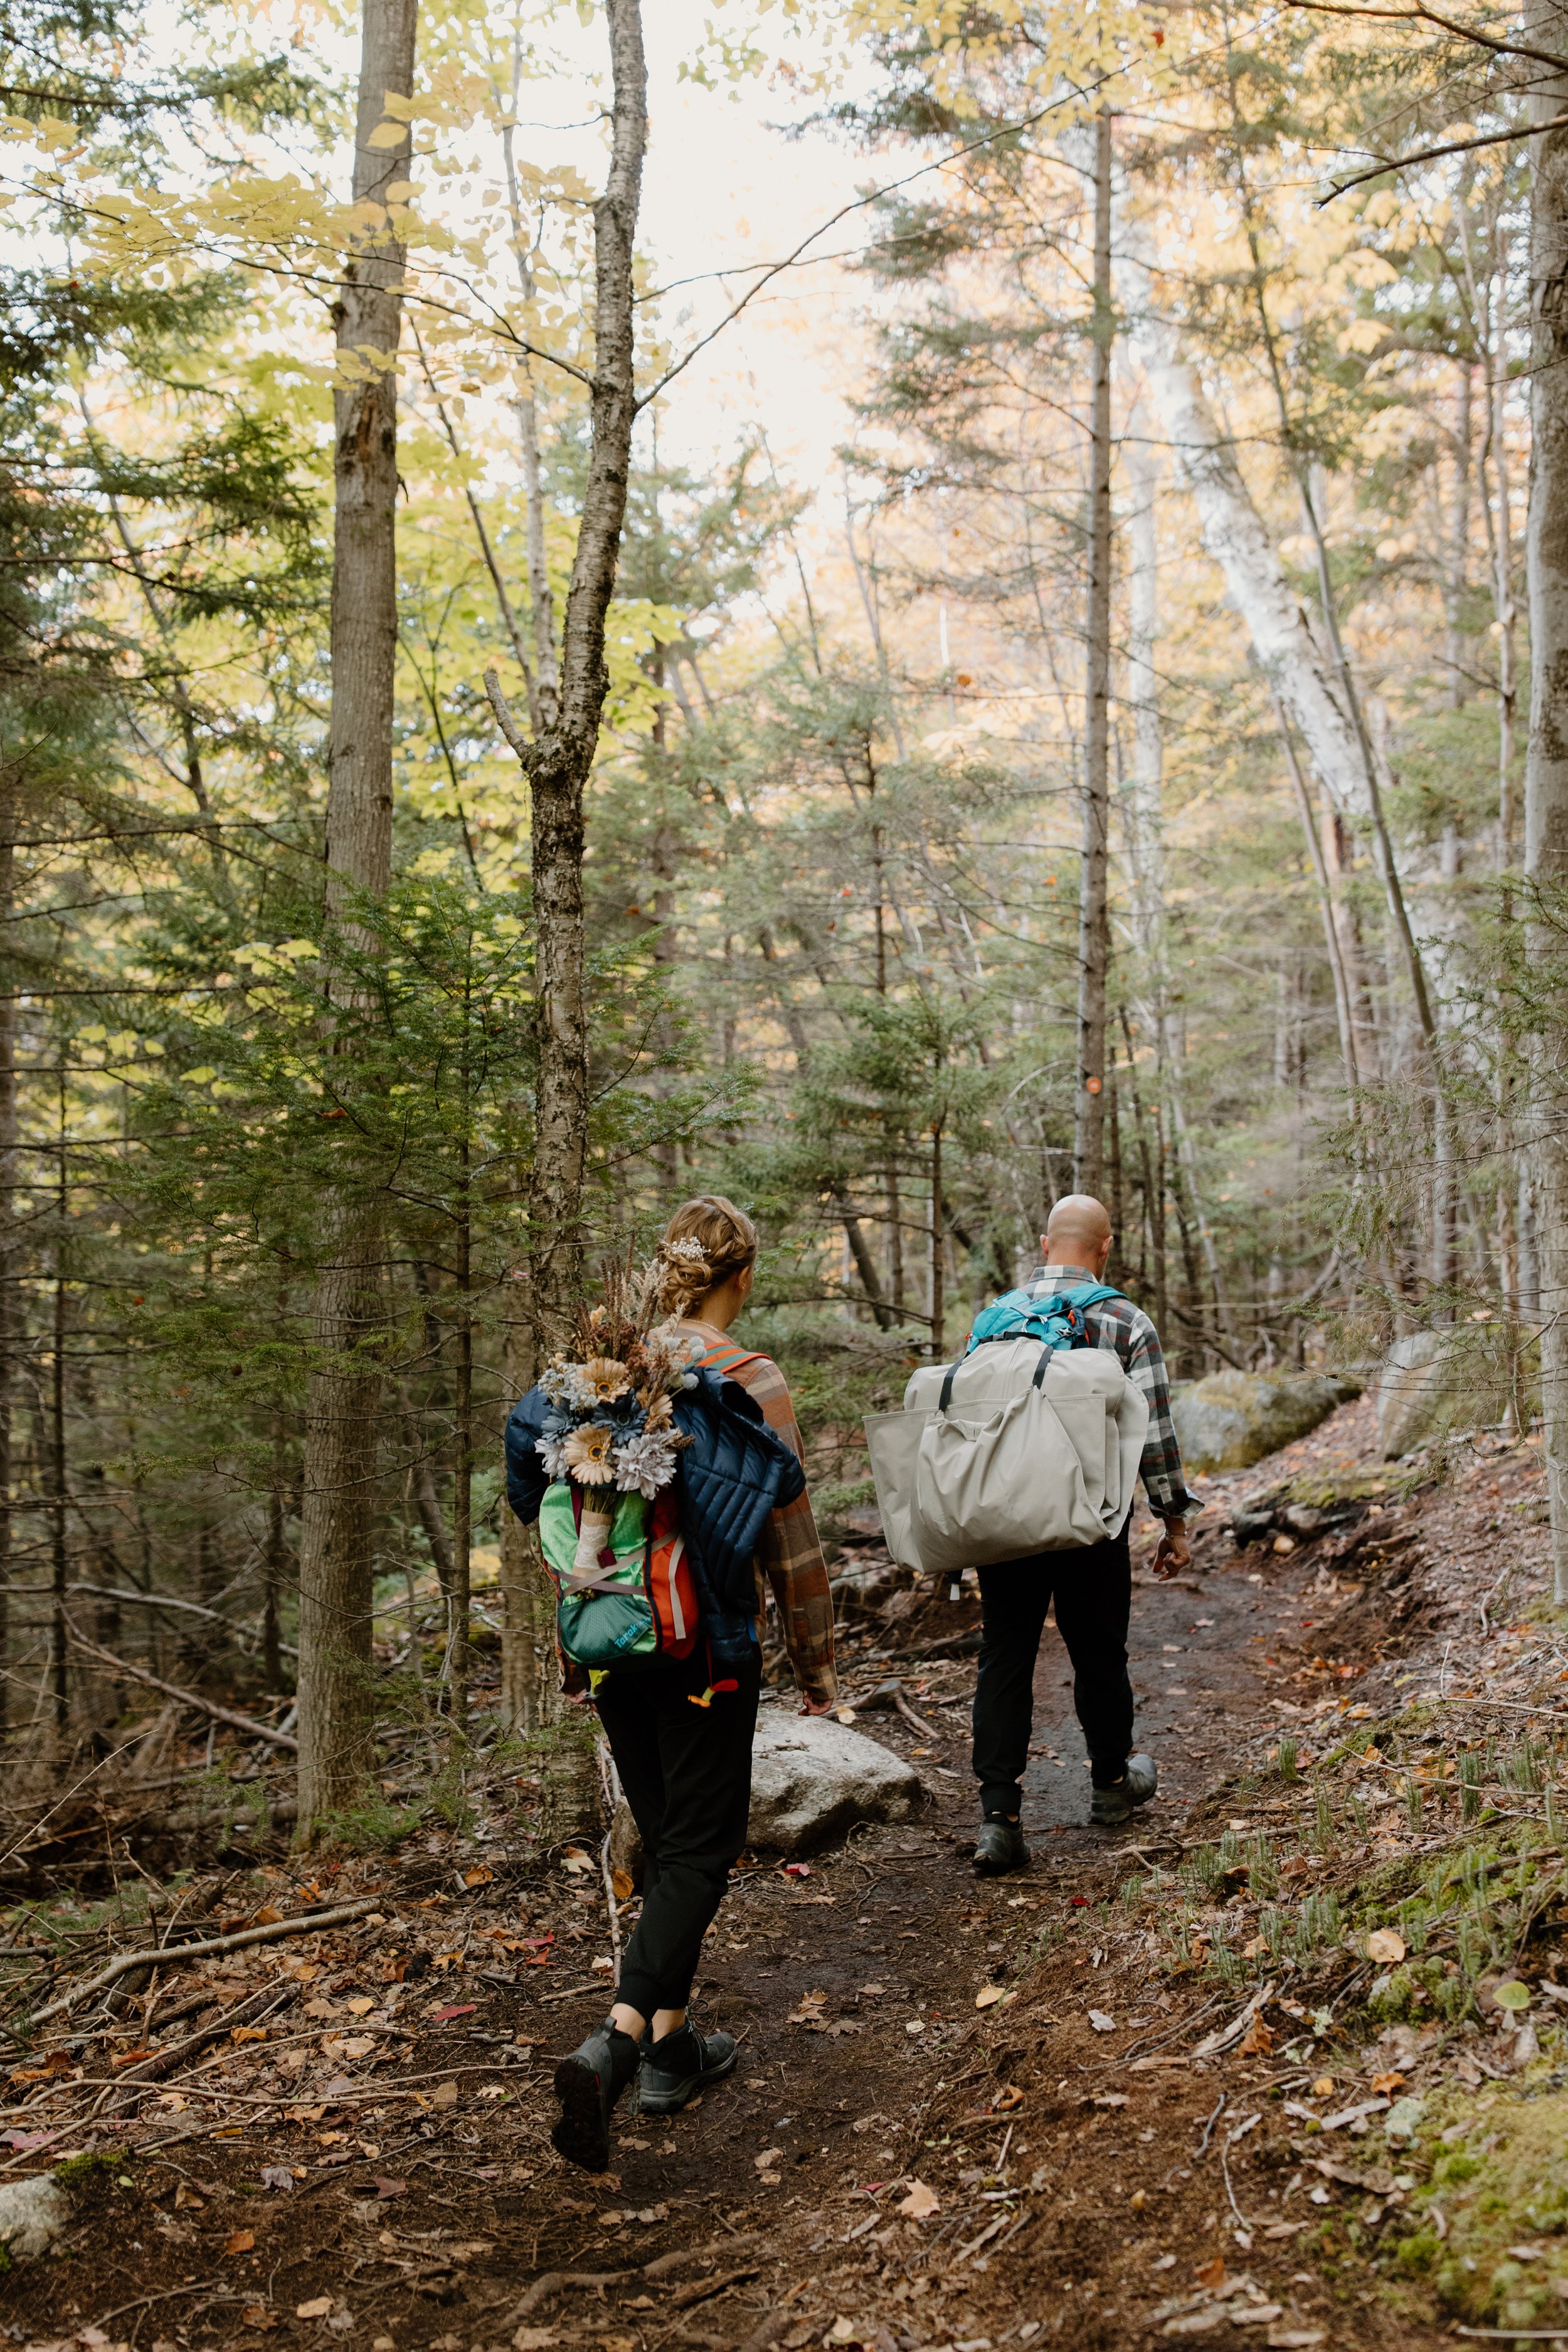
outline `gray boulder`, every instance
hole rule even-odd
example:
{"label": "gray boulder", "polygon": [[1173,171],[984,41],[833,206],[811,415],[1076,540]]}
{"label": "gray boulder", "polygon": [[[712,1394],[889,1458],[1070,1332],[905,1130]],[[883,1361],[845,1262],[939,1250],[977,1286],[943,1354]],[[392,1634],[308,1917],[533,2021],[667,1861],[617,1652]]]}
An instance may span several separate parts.
{"label": "gray boulder", "polygon": [[889,1822],[907,1820],[923,1802],[922,1785],[917,1769],[880,1743],[829,1717],[804,1717],[791,1707],[765,1708],[759,1718],[752,1756],[752,1787],[747,1839],[750,1846],[796,1853],[808,1853],[841,1838],[859,1822]]}
{"label": "gray boulder", "polygon": [[0,2244],[15,2258],[35,2258],[47,2253],[63,2233],[70,2219],[71,2208],[68,2194],[52,2175],[46,2173],[0,2184]]}
{"label": "gray boulder", "polygon": [[[909,1819],[925,1801],[922,1781],[914,1767],[875,1740],[831,1717],[802,1716],[788,1705],[761,1710],[753,1746],[752,1781],[747,1836],[748,1847],[797,1855],[814,1852],[842,1838],[859,1822],[895,1822]],[[623,1800],[611,1826],[611,1864],[641,1884],[642,1847],[635,1823]]]}
{"label": "gray boulder", "polygon": [[1396,1459],[1409,1452],[1431,1433],[1446,1416],[1452,1366],[1446,1360],[1441,1334],[1432,1329],[1405,1335],[1394,1342],[1380,1373],[1376,1392],[1378,1446],[1384,1460]]}
{"label": "gray boulder", "polygon": [[1301,1373],[1259,1375],[1227,1370],[1195,1382],[1181,1384],[1173,1390],[1172,1411],[1185,1467],[1196,1475],[1243,1469],[1313,1430],[1333,1409],[1360,1393],[1357,1383],[1334,1376]]}

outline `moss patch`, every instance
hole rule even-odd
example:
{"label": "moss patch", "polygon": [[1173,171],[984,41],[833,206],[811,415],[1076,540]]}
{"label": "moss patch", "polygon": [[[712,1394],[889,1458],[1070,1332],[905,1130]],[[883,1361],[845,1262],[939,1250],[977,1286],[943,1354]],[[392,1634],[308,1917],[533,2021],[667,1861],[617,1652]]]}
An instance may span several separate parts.
{"label": "moss patch", "polygon": [[1393,2250],[1402,2271],[1428,2275],[1444,2307],[1469,2324],[1527,2330],[1568,2321],[1568,2072],[1546,2060],[1514,2084],[1472,2095],[1457,2092],[1432,2102],[1421,2128],[1422,2148],[1431,2166],[1428,2184],[1414,2202],[1410,2229]]}

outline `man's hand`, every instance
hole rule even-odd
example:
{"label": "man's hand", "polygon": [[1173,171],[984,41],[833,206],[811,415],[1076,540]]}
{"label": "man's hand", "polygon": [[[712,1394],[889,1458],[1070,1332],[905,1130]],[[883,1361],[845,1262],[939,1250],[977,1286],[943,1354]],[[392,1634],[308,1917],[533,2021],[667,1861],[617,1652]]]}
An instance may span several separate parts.
{"label": "man's hand", "polygon": [[1164,1520],[1164,1532],[1160,1540],[1152,1564],[1152,1573],[1157,1580],[1165,1580],[1174,1577],[1190,1565],[1192,1556],[1184,1517],[1178,1515]]}
{"label": "man's hand", "polygon": [[825,1716],[835,1712],[838,1704],[837,1692],[826,1696],[803,1691],[800,1713],[809,1716]]}

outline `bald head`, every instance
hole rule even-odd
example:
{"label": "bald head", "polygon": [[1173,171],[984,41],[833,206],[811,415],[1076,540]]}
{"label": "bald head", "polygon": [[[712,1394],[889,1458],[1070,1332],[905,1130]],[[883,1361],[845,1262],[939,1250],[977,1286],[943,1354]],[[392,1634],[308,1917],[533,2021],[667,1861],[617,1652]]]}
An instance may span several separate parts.
{"label": "bald head", "polygon": [[1104,1205],[1089,1194],[1072,1194],[1059,1199],[1051,1211],[1043,1242],[1046,1263],[1080,1266],[1099,1276],[1108,1258],[1112,1236],[1110,1222]]}

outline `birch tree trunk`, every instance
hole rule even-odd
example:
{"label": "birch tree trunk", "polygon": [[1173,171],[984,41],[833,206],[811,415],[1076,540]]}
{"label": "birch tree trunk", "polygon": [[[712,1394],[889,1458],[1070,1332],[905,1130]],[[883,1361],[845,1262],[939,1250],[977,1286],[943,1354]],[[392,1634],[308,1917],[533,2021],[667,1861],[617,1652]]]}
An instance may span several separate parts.
{"label": "birch tree trunk", "polygon": [[[376,1206],[350,1189],[331,1205],[313,1314],[313,1367],[308,1397],[300,1544],[299,1722],[299,1824],[302,1838],[359,1799],[372,1765],[371,1619],[374,1493],[381,1377],[376,1350],[382,1313],[380,1221]],[[384,225],[348,258],[335,313],[339,384],[334,395],[336,507],[331,620],[331,689],[326,847],[328,921],[345,921],[354,892],[384,893],[391,876],[392,746],[395,655],[396,358],[402,321],[402,251]],[[353,190],[355,204],[384,205],[387,185],[408,175],[411,142],[406,123],[395,144],[372,144],[391,100],[412,99],[417,0],[363,0]]]}
{"label": "birch tree trunk", "polygon": [[1110,502],[1111,443],[1110,376],[1114,321],[1110,281],[1111,117],[1101,110],[1095,122],[1095,192],[1093,354],[1090,425],[1085,761],[1079,934],[1078,1074],[1074,1144],[1074,1189],[1100,1198],[1104,1184],[1104,1099],[1107,987],[1110,941],[1108,899],[1109,824],[1109,709],[1111,527]]}
{"label": "birch tree trunk", "polygon": [[[1558,129],[1535,137],[1530,251],[1532,433],[1526,554],[1531,681],[1526,776],[1526,871],[1533,893],[1553,895],[1568,887],[1568,131]],[[1568,1027],[1552,1020],[1536,1042],[1532,1092],[1531,1174],[1542,1317],[1542,1383],[1556,1600],[1568,1601]],[[1527,37],[1538,47],[1561,55],[1568,39],[1568,8],[1562,0],[1531,0]],[[1551,920],[1537,920],[1530,944],[1533,964],[1561,990],[1568,978],[1561,931]],[[1531,100],[1536,122],[1568,112],[1568,77],[1538,69]]]}

